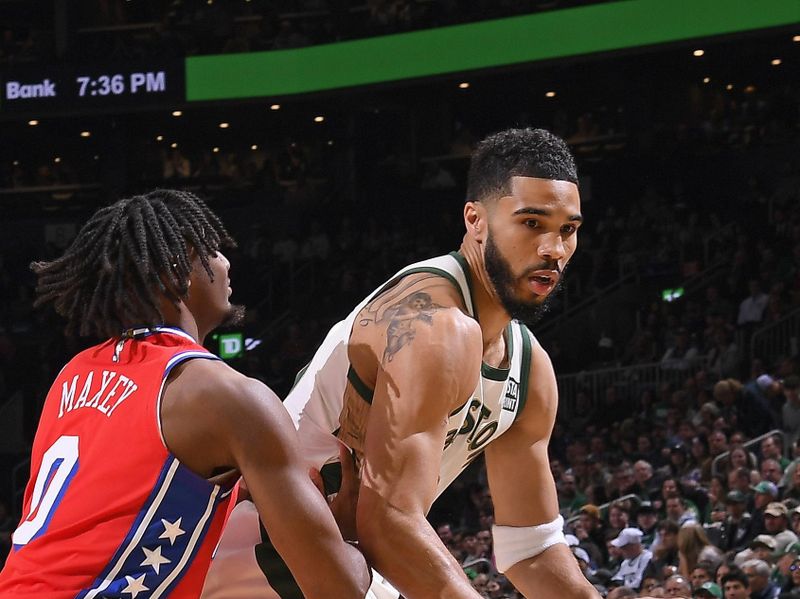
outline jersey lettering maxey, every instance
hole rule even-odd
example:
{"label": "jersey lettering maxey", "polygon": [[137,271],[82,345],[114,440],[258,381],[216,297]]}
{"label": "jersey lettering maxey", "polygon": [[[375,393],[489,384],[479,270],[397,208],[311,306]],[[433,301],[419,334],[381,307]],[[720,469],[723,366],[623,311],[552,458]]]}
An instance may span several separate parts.
{"label": "jersey lettering maxey", "polygon": [[[406,276],[418,273],[431,273],[450,281],[462,295],[466,309],[472,317],[478,318],[473,304],[469,269],[462,255],[453,253],[411,265],[403,269],[359,304],[347,318],[334,326],[286,399],[285,404],[299,431],[300,440],[309,462],[319,467],[338,458],[338,449],[330,434],[335,433],[347,444],[354,447],[347,435],[357,428],[351,421],[364,422],[373,393],[358,377],[350,365],[347,350],[350,333],[358,314],[367,303]],[[533,337],[526,327],[512,320],[504,334],[509,356],[507,369],[497,369],[483,363],[478,385],[469,401],[448,416],[448,431],[443,450],[437,494],[441,493],[492,440],[497,438],[509,428],[523,408],[527,392]]]}
{"label": "jersey lettering maxey", "polygon": [[80,353],[61,370],[47,396],[32,451],[31,474],[24,496],[23,519],[12,536],[13,547],[0,578],[0,598],[92,599],[97,598],[150,599],[160,597],[194,598],[199,595],[213,550],[221,533],[231,492],[209,482],[185,468],[167,449],[160,431],[159,406],[163,384],[172,367],[188,359],[217,359],[180,329],[161,327],[146,330],[121,344],[115,338]]}

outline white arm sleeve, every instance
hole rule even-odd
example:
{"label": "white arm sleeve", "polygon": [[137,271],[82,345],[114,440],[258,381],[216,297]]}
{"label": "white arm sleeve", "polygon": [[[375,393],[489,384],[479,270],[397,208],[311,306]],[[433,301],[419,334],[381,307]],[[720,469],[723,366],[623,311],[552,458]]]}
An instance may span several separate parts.
{"label": "white arm sleeve", "polygon": [[494,550],[496,565],[499,572],[503,573],[517,563],[524,560],[538,555],[548,548],[559,543],[567,544],[563,531],[564,522],[563,517],[559,515],[551,522],[535,526],[523,527],[502,526],[494,525],[492,529]]}

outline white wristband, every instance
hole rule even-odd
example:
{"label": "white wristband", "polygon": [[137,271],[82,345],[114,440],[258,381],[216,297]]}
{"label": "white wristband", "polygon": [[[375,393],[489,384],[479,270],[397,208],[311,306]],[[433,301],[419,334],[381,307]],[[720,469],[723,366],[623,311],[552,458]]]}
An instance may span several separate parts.
{"label": "white wristband", "polygon": [[548,548],[559,543],[567,544],[563,532],[564,518],[560,515],[551,522],[535,526],[523,527],[502,526],[494,525],[492,529],[495,560],[498,571],[503,573],[517,563],[524,560],[538,555]]}

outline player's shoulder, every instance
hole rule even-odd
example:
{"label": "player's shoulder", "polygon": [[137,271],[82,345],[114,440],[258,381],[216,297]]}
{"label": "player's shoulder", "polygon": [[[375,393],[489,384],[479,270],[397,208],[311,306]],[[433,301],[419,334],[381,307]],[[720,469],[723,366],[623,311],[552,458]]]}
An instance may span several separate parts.
{"label": "player's shoulder", "polygon": [[515,426],[531,429],[532,433],[538,438],[544,434],[548,434],[556,415],[558,408],[558,393],[556,377],[550,356],[527,327],[521,325],[522,335],[528,335],[531,341],[530,361],[528,365],[523,364],[521,368],[528,368],[528,381],[524,408],[515,422]]}
{"label": "player's shoulder", "polygon": [[513,324],[518,328],[524,344],[531,349],[527,354],[530,356],[527,364],[523,363],[521,368],[528,368],[532,377],[535,374],[542,374],[535,371],[538,369],[545,368],[545,374],[553,369],[551,360],[549,354],[545,348],[540,344],[535,335],[531,330],[528,325],[518,321],[513,321]]}
{"label": "player's shoulder", "polygon": [[172,451],[180,458],[186,459],[176,446],[176,439],[188,439],[190,453],[197,450],[195,443],[216,443],[221,447],[229,447],[240,435],[253,434],[282,438],[284,428],[292,427],[282,402],[264,383],[241,374],[220,360],[192,360],[184,364],[165,389],[161,405],[161,420],[165,438]]}
{"label": "player's shoulder", "polygon": [[213,411],[214,405],[226,411],[235,406],[245,406],[252,402],[281,402],[268,386],[254,378],[248,377],[237,371],[222,360],[194,359],[181,364],[178,371],[171,375],[170,387],[181,400],[191,403],[201,403],[206,409]]}
{"label": "player's shoulder", "polygon": [[520,321],[514,320],[513,322],[519,329],[522,336],[527,338],[532,346],[536,346],[539,345],[538,341],[535,335],[528,325]]}
{"label": "player's shoulder", "polygon": [[413,338],[417,340],[414,345],[419,346],[429,337],[440,345],[453,346],[481,339],[482,333],[477,320],[470,315],[465,306],[463,294],[445,275],[424,271],[410,273],[398,279],[390,286],[380,291],[362,307],[351,333],[350,341],[357,343],[365,342],[369,345],[386,343],[387,339],[394,339],[404,345]]}
{"label": "player's shoulder", "polygon": [[477,319],[468,314],[459,306],[452,306],[448,307],[443,307],[436,315],[434,323],[440,331],[453,336],[453,339],[457,339],[461,341],[472,340],[480,340],[482,346],[482,339],[483,335],[481,327]]}
{"label": "player's shoulder", "polygon": [[372,317],[379,322],[384,314],[420,312],[430,312],[450,308],[454,308],[466,312],[465,299],[461,288],[446,271],[434,271],[412,269],[392,280],[376,292],[363,308],[361,313]]}

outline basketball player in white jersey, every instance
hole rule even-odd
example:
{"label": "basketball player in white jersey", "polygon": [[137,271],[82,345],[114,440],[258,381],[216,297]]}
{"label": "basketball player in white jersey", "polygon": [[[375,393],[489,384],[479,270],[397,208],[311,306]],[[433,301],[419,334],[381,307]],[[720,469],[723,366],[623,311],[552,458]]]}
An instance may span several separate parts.
{"label": "basketball player in white jersey", "polygon": [[[360,546],[376,572],[370,596],[420,598],[479,598],[463,571],[425,518],[434,500],[477,455],[485,453],[489,484],[495,509],[494,546],[496,565],[526,597],[541,599],[577,599],[600,597],[585,579],[564,540],[554,481],[549,469],[547,449],[557,410],[556,380],[549,357],[522,322],[532,322],[552,294],[576,248],[581,215],[575,163],[564,141],[543,130],[511,129],[489,136],[476,148],[470,168],[467,197],[463,213],[466,231],[460,251],[406,267],[370,295],[343,321],[334,326],[284,402],[297,427],[308,464],[321,469],[329,492],[336,489],[335,463],[338,459],[337,437],[355,452],[361,482],[356,516]],[[291,575],[276,566],[266,541],[254,553],[282,599],[301,597],[290,584]],[[251,589],[248,597],[266,597],[271,595]],[[213,564],[209,581],[216,577]]]}

